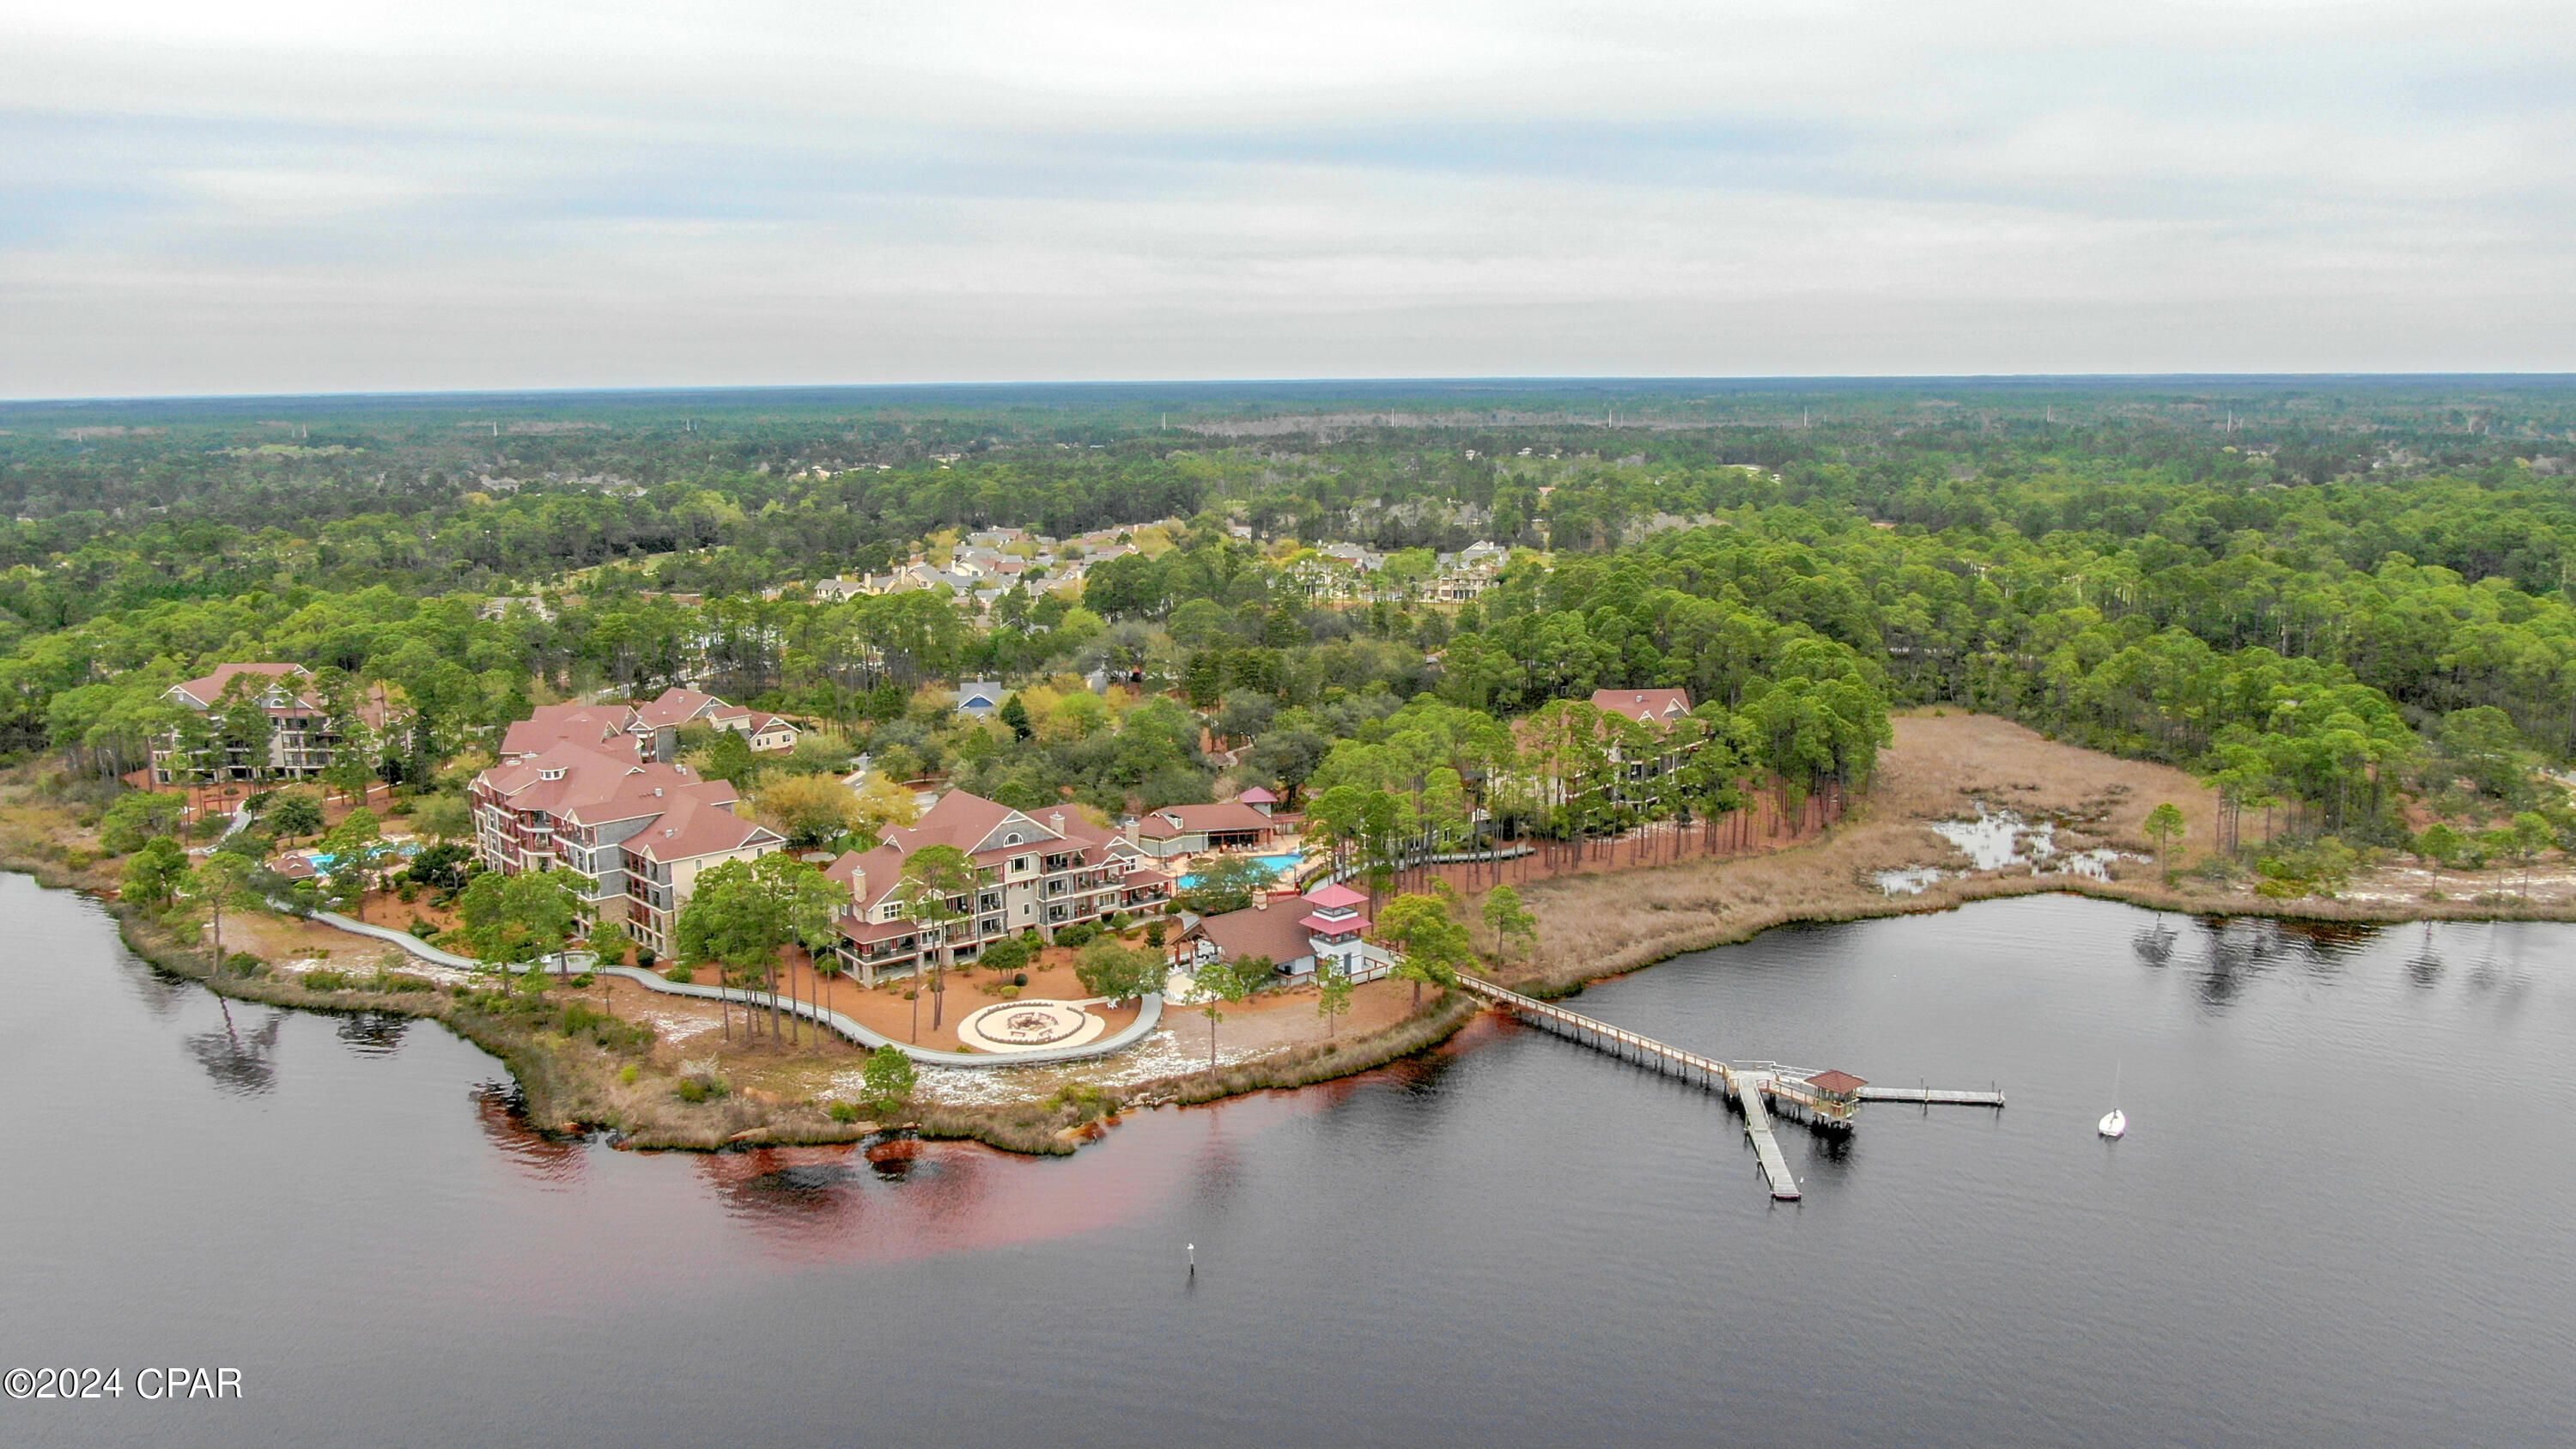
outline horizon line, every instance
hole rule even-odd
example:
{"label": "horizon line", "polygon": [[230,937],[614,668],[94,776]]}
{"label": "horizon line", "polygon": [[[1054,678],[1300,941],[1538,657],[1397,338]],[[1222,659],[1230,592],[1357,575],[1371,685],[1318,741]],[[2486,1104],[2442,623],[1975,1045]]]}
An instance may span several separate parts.
{"label": "horizon line", "polygon": [[156,393],[0,398],[0,410],[188,404],[404,402],[477,399],[653,398],[703,394],[966,392],[1339,387],[1365,389],[1579,386],[1732,387],[1983,384],[2336,383],[2456,382],[2576,385],[2576,372],[2181,372],[1742,374],[1462,375],[963,381],[669,384],[539,387],[467,387],[300,392]]}

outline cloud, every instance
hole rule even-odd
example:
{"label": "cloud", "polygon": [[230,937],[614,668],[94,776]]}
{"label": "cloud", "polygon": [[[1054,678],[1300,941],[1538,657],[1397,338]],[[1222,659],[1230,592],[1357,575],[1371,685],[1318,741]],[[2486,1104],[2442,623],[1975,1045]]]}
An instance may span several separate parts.
{"label": "cloud", "polygon": [[2561,6],[2307,3],[1487,5],[803,5],[63,7],[0,3],[0,394],[1200,376],[2244,369],[2567,369],[2575,106],[2561,79],[2576,56],[2576,20]]}

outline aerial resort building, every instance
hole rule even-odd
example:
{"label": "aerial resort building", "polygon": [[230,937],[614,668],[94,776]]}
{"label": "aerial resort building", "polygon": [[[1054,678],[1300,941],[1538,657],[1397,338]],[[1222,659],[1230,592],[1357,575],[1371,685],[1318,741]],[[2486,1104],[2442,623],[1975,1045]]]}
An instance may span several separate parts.
{"label": "aerial resort building", "polygon": [[[1049,942],[1065,926],[1134,911],[1159,908],[1171,897],[1172,877],[1153,868],[1142,850],[1110,828],[1092,824],[1070,806],[1026,813],[965,791],[951,789],[911,827],[888,829],[879,847],[843,854],[824,873],[849,887],[853,903],[842,917],[840,954],[846,967],[872,983],[881,973],[910,971],[945,947],[953,960],[973,960],[992,942],[1032,930]],[[934,844],[952,846],[971,858],[979,881],[975,894],[952,897],[947,904],[956,917],[942,925],[915,920],[902,893],[906,857]]]}
{"label": "aerial resort building", "polygon": [[1391,973],[1395,957],[1364,937],[1372,922],[1363,912],[1369,898],[1341,884],[1324,884],[1299,897],[1256,897],[1253,906],[1217,915],[1189,919],[1177,940],[1176,956],[1184,966],[1267,957],[1282,974],[1301,978],[1326,967],[1355,981],[1372,981]]}

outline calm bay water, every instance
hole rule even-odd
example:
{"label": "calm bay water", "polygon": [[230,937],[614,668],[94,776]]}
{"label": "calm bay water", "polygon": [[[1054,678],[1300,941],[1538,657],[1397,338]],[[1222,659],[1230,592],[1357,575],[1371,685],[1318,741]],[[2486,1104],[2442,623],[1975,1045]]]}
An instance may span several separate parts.
{"label": "calm bay water", "polygon": [[[2162,918],[2177,934],[2161,962],[2138,939],[2159,918],[2102,903],[2038,898],[1924,918],[1777,932],[1588,991],[1578,1008],[1711,1053],[1841,1067],[1889,1084],[2004,1085],[2009,1110],[1870,1108],[1847,1146],[1784,1132],[1807,1201],[1770,1205],[1735,1120],[1712,1098],[1517,1027],[1480,1025],[1450,1051],[1324,1091],[1142,1116],[1069,1161],[1026,1161],[959,1144],[885,1153],[641,1155],[525,1133],[496,1062],[435,1026],[232,1007],[133,961],[94,904],[0,876],[0,1074],[11,1100],[0,1120],[0,1366],[235,1366],[248,1387],[242,1402],[0,1402],[0,1443],[33,1445],[960,1444],[2532,1445],[2576,1443],[2576,929],[2514,924],[2313,933]],[[2097,1140],[2117,1069],[2132,1136]]]}

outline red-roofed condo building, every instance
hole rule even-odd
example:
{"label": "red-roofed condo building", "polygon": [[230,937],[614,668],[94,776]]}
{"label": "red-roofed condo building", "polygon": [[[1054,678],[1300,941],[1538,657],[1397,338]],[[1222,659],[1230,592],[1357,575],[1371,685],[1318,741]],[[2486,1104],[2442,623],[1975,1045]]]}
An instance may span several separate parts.
{"label": "red-roofed condo building", "polygon": [[[843,854],[825,874],[848,887],[853,902],[842,919],[842,960],[870,983],[883,973],[911,971],[945,942],[959,960],[974,959],[989,943],[1032,929],[1050,941],[1063,926],[1161,906],[1171,895],[1172,877],[1152,869],[1141,849],[1112,830],[1091,824],[1070,807],[1024,812],[964,791],[951,790],[910,828],[889,829],[877,849]],[[949,904],[962,918],[943,927],[920,927],[905,918],[898,897],[906,856],[929,845],[952,845],[972,858],[980,881],[975,895],[954,897]]]}
{"label": "red-roofed condo building", "polygon": [[1692,706],[1688,691],[1678,688],[1649,688],[1645,689],[1603,689],[1595,691],[1590,701],[1595,708],[1649,725],[1663,725],[1691,712]]}
{"label": "red-roofed condo building", "polygon": [[606,750],[629,750],[638,760],[667,762],[673,758],[678,730],[692,723],[743,734],[755,753],[791,750],[800,734],[798,727],[782,717],[730,704],[710,694],[674,687],[652,700],[636,705],[571,703],[537,707],[528,719],[515,722],[506,729],[499,753],[504,762],[531,755],[558,743],[575,742]]}
{"label": "red-roofed condo building", "polygon": [[[155,785],[229,781],[313,779],[334,766],[343,742],[342,725],[304,667],[290,663],[226,663],[208,675],[171,686],[162,698],[202,717],[221,714],[230,706],[251,704],[267,719],[264,744],[239,731],[175,731],[154,744],[151,767]],[[398,722],[399,711],[382,684],[375,684],[348,702],[349,714],[380,737]]]}
{"label": "red-roofed condo building", "polygon": [[700,779],[687,765],[636,760],[621,741],[597,745],[566,741],[481,772],[471,786],[478,855],[486,868],[510,873],[560,867],[583,878],[584,911],[594,920],[622,920],[636,941],[662,955],[670,954],[673,927],[701,871],[727,860],[752,859],[783,847],[783,837],[736,814],[740,796],[728,781]]}

